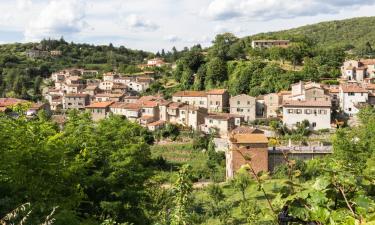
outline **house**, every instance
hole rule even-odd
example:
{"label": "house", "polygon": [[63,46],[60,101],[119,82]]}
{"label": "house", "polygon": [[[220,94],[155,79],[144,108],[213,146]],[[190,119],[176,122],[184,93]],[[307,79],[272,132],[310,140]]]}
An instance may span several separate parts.
{"label": "house", "polygon": [[98,85],[91,85],[87,86],[85,89],[84,88],[82,92],[91,95],[89,96],[94,96],[99,93],[100,89],[99,89]]}
{"label": "house", "polygon": [[[162,119],[166,118],[167,121],[174,124],[179,124],[183,126],[192,128],[194,130],[198,130],[201,124],[204,124],[204,119],[207,114],[207,110],[208,109],[195,106],[189,105],[185,103],[180,103],[172,102],[168,104],[167,103],[167,108],[165,108],[165,104],[160,104],[159,109],[160,107],[160,119]],[[165,109],[166,109],[166,113],[163,113]]]}
{"label": "house", "polygon": [[228,135],[228,133],[232,130],[237,126],[240,126],[244,119],[243,116],[239,115],[235,115],[226,113],[211,113],[213,114],[208,114],[205,118],[205,123],[200,126],[201,130],[205,133],[210,133],[215,131],[213,130],[216,130],[220,136],[224,137]]}
{"label": "house", "polygon": [[114,82],[112,81],[102,81],[101,83],[100,81],[99,88],[100,90],[107,91],[107,92],[111,91],[114,84]]}
{"label": "house", "polygon": [[242,167],[246,165],[251,164],[252,168],[256,174],[262,171],[267,172],[268,170],[268,140],[264,134],[260,132],[255,132],[251,133],[232,133],[229,138],[229,151],[226,151],[226,175],[227,179],[233,178],[236,172]]}
{"label": "house", "polygon": [[47,114],[51,114],[50,105],[46,103],[32,103],[31,105],[26,112],[26,116],[31,117],[35,116],[37,115],[39,111],[44,110]]}
{"label": "house", "polygon": [[207,100],[208,104],[207,108],[209,112],[224,112],[229,109],[229,94],[226,89],[214,89],[206,92],[207,94]]}
{"label": "house", "polygon": [[125,94],[119,93],[101,93],[96,95],[95,96],[95,101],[100,102],[104,102],[108,101],[119,102],[123,101],[124,95]]}
{"label": "house", "polygon": [[68,94],[65,94],[62,99],[63,109],[67,110],[70,109],[74,109],[83,110],[90,102],[89,96],[88,94],[76,93],[72,93]]}
{"label": "house", "polygon": [[269,118],[272,117],[277,117],[279,113],[280,109],[282,105],[282,97],[277,93],[269,93],[271,94],[264,95],[264,105],[265,117]]}
{"label": "house", "polygon": [[331,101],[318,101],[310,100],[306,101],[296,100],[289,100],[283,102],[283,123],[287,125],[288,127],[293,128],[298,124],[305,120],[308,120],[310,124],[310,129],[312,130],[327,129],[331,128]]}
{"label": "house", "polygon": [[136,103],[140,97],[138,96],[125,96],[123,101],[127,103]]}
{"label": "house", "polygon": [[209,112],[223,112],[228,109],[229,109],[229,93],[224,89],[214,89],[206,92],[202,91],[180,91],[173,94],[172,99],[173,102],[180,102],[188,104],[194,106],[205,108],[207,108]]}
{"label": "house", "polygon": [[339,102],[341,110],[345,113],[350,116],[352,116],[358,113],[359,111],[360,106],[367,103],[369,98],[369,95],[368,90],[357,84],[344,84],[339,86]]}
{"label": "house", "polygon": [[195,106],[206,108],[208,108],[208,101],[206,92],[202,91],[179,91],[175,93],[174,93],[172,97],[172,101],[175,102],[185,103],[190,105]]}
{"label": "house", "polygon": [[147,66],[150,67],[160,67],[164,65],[165,63],[163,59],[159,58],[152,58],[154,59],[149,59],[147,62]]}
{"label": "house", "polygon": [[232,114],[236,114],[244,116],[244,120],[248,122],[256,119],[256,98],[248,95],[242,94],[240,95],[234,96],[230,98],[230,113]]}
{"label": "house", "polygon": [[118,78],[120,76],[113,72],[109,72],[104,74],[103,75],[103,81],[107,81],[114,82],[114,80]]}
{"label": "house", "polygon": [[155,131],[163,128],[164,126],[165,128],[166,122],[167,121],[160,120],[158,121],[157,121],[150,123],[146,125],[148,129],[148,130],[153,131]]}
{"label": "house", "polygon": [[326,95],[326,89],[323,88],[321,84],[314,82],[309,82],[305,83],[302,81],[292,85],[292,91],[290,95],[285,98],[283,98],[283,102],[285,100],[306,100],[325,101],[329,101],[330,97],[328,93]]}
{"label": "house", "polygon": [[62,51],[58,50],[51,50],[50,53],[50,55],[56,57],[57,56],[61,56],[62,55]]}
{"label": "house", "polygon": [[110,111],[115,115],[120,115],[124,116],[128,119],[132,121],[136,121],[141,115],[141,107],[139,104],[135,103],[130,103],[118,102],[114,102],[110,107]]}
{"label": "house", "polygon": [[358,60],[346,60],[341,68],[342,79],[352,81],[356,81],[362,83],[367,78],[375,78],[375,59],[362,59]]}
{"label": "house", "polygon": [[98,121],[107,118],[110,114],[110,106],[115,102],[109,101],[107,102],[94,102],[89,105],[85,107],[91,114],[93,121]]}
{"label": "house", "polygon": [[264,48],[279,47],[286,48],[284,47],[289,47],[290,41],[288,40],[253,40],[251,45],[253,49],[258,48]]}

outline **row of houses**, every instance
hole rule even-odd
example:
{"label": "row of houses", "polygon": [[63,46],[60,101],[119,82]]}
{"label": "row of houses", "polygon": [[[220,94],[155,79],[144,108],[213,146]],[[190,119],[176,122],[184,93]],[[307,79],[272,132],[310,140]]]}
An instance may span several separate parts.
{"label": "row of houses", "polygon": [[50,103],[52,110],[62,110],[75,109],[82,110],[92,102],[115,101],[125,101],[127,98],[132,99],[135,95],[148,89],[151,84],[154,80],[150,75],[146,73],[142,76],[123,76],[113,72],[103,74],[103,79],[84,79],[85,76],[94,77],[98,75],[98,71],[93,70],[73,69],[67,69],[52,74],[51,79],[54,83],[54,88],[49,88],[43,91],[45,99]]}

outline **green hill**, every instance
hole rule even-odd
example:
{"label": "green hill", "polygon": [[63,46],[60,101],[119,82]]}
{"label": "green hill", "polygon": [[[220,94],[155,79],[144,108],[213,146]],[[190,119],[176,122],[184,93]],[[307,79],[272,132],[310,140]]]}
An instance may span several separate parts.
{"label": "green hill", "polygon": [[248,37],[251,39],[261,39],[259,38],[271,39],[275,38],[280,39],[290,39],[292,40],[302,36],[306,36],[310,38],[320,46],[353,46],[357,48],[363,47],[368,41],[373,47],[375,44],[375,17],[361,17],[349,19],[331,21],[303,26],[296,28],[274,32],[261,33],[254,35]]}

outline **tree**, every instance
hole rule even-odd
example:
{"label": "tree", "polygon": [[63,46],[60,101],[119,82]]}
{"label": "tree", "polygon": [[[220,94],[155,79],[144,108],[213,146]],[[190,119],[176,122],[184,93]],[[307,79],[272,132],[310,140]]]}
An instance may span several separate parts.
{"label": "tree", "polygon": [[232,186],[236,189],[241,192],[243,201],[246,201],[246,196],[245,194],[247,189],[251,183],[251,178],[248,171],[247,171],[246,167],[243,167],[239,170],[238,170],[234,177],[231,181]]}
{"label": "tree", "polygon": [[190,219],[188,210],[189,204],[189,198],[192,191],[193,186],[192,186],[190,170],[191,170],[191,166],[189,165],[185,165],[180,169],[178,178],[174,186],[175,198],[174,200],[175,206],[172,214],[171,225],[186,225],[190,224]]}
{"label": "tree", "polygon": [[217,57],[210,60],[207,65],[207,69],[206,73],[205,84],[206,89],[209,88],[209,84],[212,84],[216,86],[227,79],[227,66],[225,61]]}
{"label": "tree", "polygon": [[239,39],[237,37],[230,33],[225,33],[223,34],[218,34],[213,42],[213,46],[210,48],[209,53],[210,58],[218,58],[222,60],[226,60],[232,59],[234,58],[230,58],[237,55],[238,53],[238,47],[233,47],[230,56],[229,53],[232,44],[236,43]]}

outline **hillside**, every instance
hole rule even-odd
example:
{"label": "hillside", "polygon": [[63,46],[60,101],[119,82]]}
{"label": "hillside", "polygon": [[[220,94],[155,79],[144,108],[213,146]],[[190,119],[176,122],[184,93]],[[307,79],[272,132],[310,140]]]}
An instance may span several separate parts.
{"label": "hillside", "polygon": [[375,43],[375,17],[361,17],[357,18],[324,22],[281,31],[262,33],[250,36],[248,37],[251,39],[257,39],[264,38],[269,39],[273,38],[286,39],[293,39],[299,36],[306,36],[310,38],[315,41],[318,45],[326,47],[327,46],[348,46],[352,45],[356,48],[360,48],[364,46],[368,42],[373,46]]}

